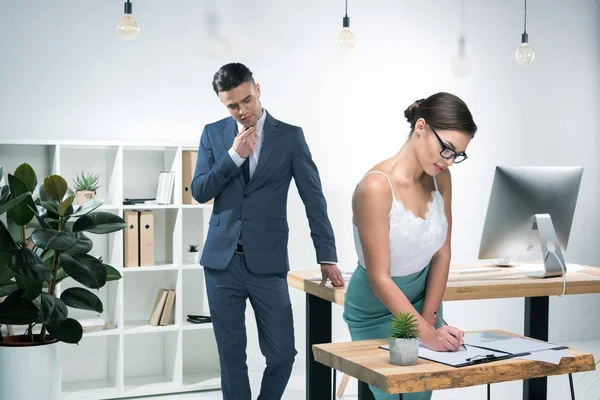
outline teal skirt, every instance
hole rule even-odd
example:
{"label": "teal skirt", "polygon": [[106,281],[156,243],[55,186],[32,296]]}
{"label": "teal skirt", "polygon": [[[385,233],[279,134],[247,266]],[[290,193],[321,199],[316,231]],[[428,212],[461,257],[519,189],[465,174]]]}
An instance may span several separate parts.
{"label": "teal skirt", "polygon": [[[366,271],[359,263],[348,284],[345,296],[343,318],[348,325],[350,334],[353,341],[389,338],[390,324],[392,316],[390,312],[374,293],[370,285]],[[391,278],[419,313],[422,313],[429,265],[421,271],[407,276]],[[372,392],[377,400],[398,400],[398,395],[391,395],[369,385]],[[407,393],[402,397],[406,400],[430,400],[432,392],[421,392],[419,393]],[[441,304],[438,312],[442,314]]]}

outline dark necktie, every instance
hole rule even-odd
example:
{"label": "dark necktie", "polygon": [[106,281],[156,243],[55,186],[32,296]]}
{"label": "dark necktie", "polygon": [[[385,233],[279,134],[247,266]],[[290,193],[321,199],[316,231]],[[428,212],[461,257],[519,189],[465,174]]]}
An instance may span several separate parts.
{"label": "dark necktie", "polygon": [[250,156],[243,162],[242,166],[242,170],[245,184],[247,185],[250,179],[249,162],[249,160]]}

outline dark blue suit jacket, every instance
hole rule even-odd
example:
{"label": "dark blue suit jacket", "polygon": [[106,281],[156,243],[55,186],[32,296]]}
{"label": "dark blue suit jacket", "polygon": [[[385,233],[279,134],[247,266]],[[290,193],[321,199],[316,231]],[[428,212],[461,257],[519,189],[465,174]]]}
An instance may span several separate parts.
{"label": "dark blue suit jacket", "polygon": [[230,117],[205,126],[201,137],[196,168],[191,187],[193,196],[200,204],[214,198],[213,210],[209,223],[209,230],[200,262],[205,267],[224,270],[232,259],[241,232],[243,236],[244,251],[248,268],[254,273],[281,273],[289,270],[288,245],[287,199],[290,182],[293,177],[305,207],[318,262],[337,262],[334,234],[328,217],[326,201],[323,195],[319,174],[301,128],[278,121],[267,113],[263,131],[263,139],[258,164],[247,186],[244,182],[243,175],[228,153],[233,143],[237,130],[235,120]]}

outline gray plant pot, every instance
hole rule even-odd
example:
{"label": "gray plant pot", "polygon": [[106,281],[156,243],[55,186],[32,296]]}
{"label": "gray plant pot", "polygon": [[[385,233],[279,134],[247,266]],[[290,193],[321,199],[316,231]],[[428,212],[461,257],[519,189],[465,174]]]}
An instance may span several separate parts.
{"label": "gray plant pot", "polygon": [[405,339],[389,338],[389,342],[390,364],[405,366],[416,365],[418,362],[419,339]]}

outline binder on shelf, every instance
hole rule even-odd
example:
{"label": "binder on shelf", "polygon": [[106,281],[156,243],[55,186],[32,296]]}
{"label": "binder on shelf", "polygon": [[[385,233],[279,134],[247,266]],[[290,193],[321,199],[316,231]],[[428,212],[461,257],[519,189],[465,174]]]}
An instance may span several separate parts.
{"label": "binder on shelf", "polygon": [[196,165],[197,161],[198,152],[190,150],[183,150],[182,153],[182,204],[200,204],[192,197],[191,188],[191,184],[195,170]]}
{"label": "binder on shelf", "polygon": [[123,233],[124,245],[123,253],[124,257],[123,263],[124,267],[137,267],[140,265],[139,256],[139,228],[138,211],[123,211],[124,218],[123,218],[127,225]]}
{"label": "binder on shelf", "polygon": [[150,210],[138,210],[139,218],[139,266],[154,266],[154,213]]}
{"label": "binder on shelf", "polygon": [[[183,150],[182,153],[182,204],[200,204],[192,197],[191,188],[191,183],[194,175],[197,162],[198,151],[192,150]],[[210,204],[214,202],[214,199],[212,199],[203,204]]]}
{"label": "binder on shelf", "polygon": [[175,300],[175,290],[168,290],[168,292],[165,304],[162,313],[160,320],[159,325],[164,326],[169,325],[169,321],[171,316]]}
{"label": "binder on shelf", "polygon": [[162,314],[167,298],[169,290],[161,288],[158,292],[152,312],[149,319],[149,324],[153,326],[158,326],[160,322]]}

